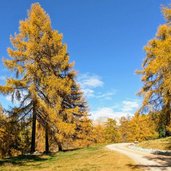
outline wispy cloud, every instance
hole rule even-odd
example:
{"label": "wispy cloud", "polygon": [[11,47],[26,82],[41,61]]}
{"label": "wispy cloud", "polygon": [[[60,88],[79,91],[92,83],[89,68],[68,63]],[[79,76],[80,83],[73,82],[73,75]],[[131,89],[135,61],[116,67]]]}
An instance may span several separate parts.
{"label": "wispy cloud", "polygon": [[0,80],[2,81],[5,81],[6,79],[6,77],[4,76],[0,76]]}
{"label": "wispy cloud", "polygon": [[85,74],[81,74],[78,79],[79,82],[81,86],[81,87],[85,88],[83,87],[89,87],[93,88],[102,87],[104,83],[103,82],[101,78],[100,77],[100,76],[93,74],[87,73]]}
{"label": "wispy cloud", "polygon": [[116,90],[112,90],[109,92],[102,93],[101,91],[101,93],[97,93],[95,97],[95,98],[99,99],[108,100],[112,100],[113,96],[115,95],[117,91]]}
{"label": "wispy cloud", "polygon": [[100,90],[97,88],[104,88],[104,83],[101,77],[95,74],[85,73],[87,74],[80,74],[78,78],[78,81],[85,96],[89,98],[93,98],[101,100],[112,100],[113,96],[115,95],[117,91],[114,89],[111,90],[106,92],[97,92]]}
{"label": "wispy cloud", "polygon": [[96,120],[96,121],[99,120],[104,121],[108,118],[113,118],[117,120],[119,120],[120,117],[124,116],[128,116],[128,115],[132,116],[139,107],[139,103],[138,100],[134,99],[128,100],[124,100],[119,103],[117,102],[115,105],[111,106],[107,101],[108,100],[110,100],[110,104],[111,104],[112,100],[114,100],[114,97],[118,91],[114,89],[104,91],[105,85],[104,87],[104,83],[101,77],[95,74],[85,73],[87,74],[80,74],[78,78],[78,81],[86,97],[91,98],[91,100],[95,100],[99,102],[100,102],[101,105],[103,101],[103,106],[101,107],[97,105],[96,109],[92,110],[91,113],[91,119]]}
{"label": "wispy cloud", "polygon": [[83,89],[82,87],[82,90],[85,96],[88,97],[94,97],[94,90],[89,88],[85,88]]}
{"label": "wispy cloud", "polygon": [[10,95],[8,95],[4,98],[8,101],[11,102],[12,100],[12,96]]}
{"label": "wispy cloud", "polygon": [[98,88],[99,87],[103,87],[104,83],[101,78],[100,76],[93,74],[87,73],[85,74],[80,74],[78,78],[78,81],[86,97],[93,97],[95,92],[94,89]]}
{"label": "wispy cloud", "polygon": [[139,106],[138,101],[130,101],[126,100],[128,101],[123,101],[122,104],[123,108],[122,109],[123,112],[131,112],[133,110],[138,108]]}

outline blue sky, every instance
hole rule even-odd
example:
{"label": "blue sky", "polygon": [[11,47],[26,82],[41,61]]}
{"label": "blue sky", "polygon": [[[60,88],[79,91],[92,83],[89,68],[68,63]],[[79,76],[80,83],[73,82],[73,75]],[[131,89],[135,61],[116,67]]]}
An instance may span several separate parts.
{"label": "blue sky", "polygon": [[[68,50],[71,60],[76,62],[75,68],[78,72],[78,80],[82,87],[86,95],[92,115],[93,119],[108,117],[117,117],[129,114],[133,114],[140,104],[141,100],[136,94],[141,86],[140,77],[135,74],[135,70],[141,68],[141,64],[145,55],[143,49],[148,40],[154,37],[158,26],[164,22],[161,12],[161,4],[167,5],[171,2],[168,0],[88,0],[50,0],[52,1],[44,0],[37,1],[31,0],[24,1],[22,0],[11,1],[7,0],[0,2],[0,19],[1,23],[0,30],[0,57],[8,57],[6,50],[7,47],[11,46],[9,39],[10,35],[18,31],[19,21],[27,17],[27,11],[33,2],[39,2],[41,5],[51,17],[53,28],[64,34],[64,41],[68,46]],[[12,75],[3,68],[2,62],[0,62],[0,83],[4,84],[4,77]],[[7,108],[9,105],[9,97],[4,97],[0,96],[0,102]]]}

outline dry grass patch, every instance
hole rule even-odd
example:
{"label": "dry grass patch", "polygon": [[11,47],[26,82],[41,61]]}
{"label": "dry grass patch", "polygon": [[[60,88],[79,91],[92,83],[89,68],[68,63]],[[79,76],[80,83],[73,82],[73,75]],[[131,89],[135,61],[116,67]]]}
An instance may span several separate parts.
{"label": "dry grass patch", "polygon": [[171,150],[171,137],[166,137],[168,138],[163,138],[154,140],[150,140],[139,143],[138,146],[145,148],[155,149],[166,150]]}

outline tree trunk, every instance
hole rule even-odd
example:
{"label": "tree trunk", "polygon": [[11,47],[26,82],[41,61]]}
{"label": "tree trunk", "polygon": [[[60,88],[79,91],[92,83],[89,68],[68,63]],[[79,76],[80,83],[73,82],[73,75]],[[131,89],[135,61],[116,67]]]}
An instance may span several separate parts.
{"label": "tree trunk", "polygon": [[63,151],[62,143],[60,142],[58,142],[58,151]]}
{"label": "tree trunk", "polygon": [[[165,108],[166,116],[166,128],[167,126],[170,127],[171,121],[171,110],[170,105],[170,101],[169,99],[165,107],[166,109]],[[170,131],[166,129],[166,136],[170,136],[171,134],[171,132]],[[169,93],[167,93],[167,94],[169,98]]]}
{"label": "tree trunk", "polygon": [[170,108],[170,104],[168,103],[166,107],[166,125],[169,126],[171,121],[171,117],[170,114],[171,116]]}
{"label": "tree trunk", "polygon": [[32,135],[31,148],[31,153],[34,153],[35,152],[35,148],[36,142],[35,143],[36,133],[36,115],[35,102],[33,102],[33,111],[32,124]]}
{"label": "tree trunk", "polygon": [[45,152],[47,155],[50,151],[49,150],[49,136],[48,125],[46,123],[45,134]]}

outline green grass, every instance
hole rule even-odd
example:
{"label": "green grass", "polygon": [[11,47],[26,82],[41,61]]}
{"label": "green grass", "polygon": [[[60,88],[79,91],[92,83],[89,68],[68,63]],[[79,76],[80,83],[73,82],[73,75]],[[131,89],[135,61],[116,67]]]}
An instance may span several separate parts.
{"label": "green grass", "polygon": [[0,161],[0,171],[26,171],[30,170],[37,171],[88,171],[129,171],[133,170],[138,171],[141,169],[137,168],[132,168],[135,164],[132,160],[125,156],[121,154],[111,151],[107,150],[104,146],[96,146],[74,151],[57,153],[57,154],[49,156],[25,156],[17,157],[1,160]]}
{"label": "green grass", "polygon": [[138,146],[146,148],[154,149],[167,150],[171,150],[171,137],[166,137],[168,138],[164,138],[153,140],[144,141],[138,144]]}

